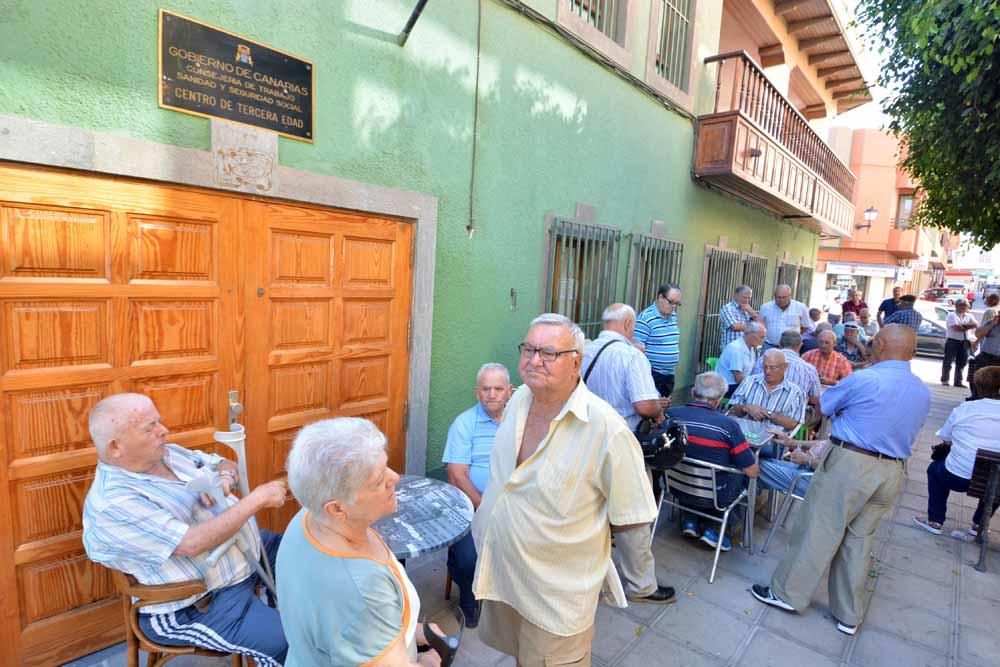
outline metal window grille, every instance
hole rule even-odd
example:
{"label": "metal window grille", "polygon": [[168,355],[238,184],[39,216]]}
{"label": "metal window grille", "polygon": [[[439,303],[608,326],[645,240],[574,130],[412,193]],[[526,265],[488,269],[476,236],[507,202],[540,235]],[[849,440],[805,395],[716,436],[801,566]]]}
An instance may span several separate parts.
{"label": "metal window grille", "polygon": [[618,262],[621,233],[618,229],[583,224],[557,218],[550,226],[546,300],[548,309],[571,318],[581,327],[588,338],[595,338],[601,330],[601,315],[605,307],[616,299],[617,290]]}
{"label": "metal window grille", "polygon": [[690,43],[693,0],[657,0],[660,4],[660,24],[658,28],[656,54],[656,69],[659,75],[681,90],[687,91],[689,83],[690,51]]}
{"label": "metal window grille", "polygon": [[[743,266],[742,283],[752,288],[754,295],[754,303],[762,303],[766,300],[762,298],[765,292],[768,264],[767,258],[749,254],[743,255]],[[733,285],[734,290],[737,285]]]}
{"label": "metal window grille", "polygon": [[645,235],[637,235],[632,241],[626,300],[639,312],[655,300],[659,285],[666,283],[679,283],[680,279],[683,251],[683,243]]}
{"label": "metal window grille", "polygon": [[718,357],[720,353],[720,322],[719,315],[721,307],[731,299],[735,288],[744,282],[744,259],[740,252],[713,247],[709,247],[706,251],[703,280],[704,287],[699,310],[699,359],[701,371],[706,369],[705,360],[711,357]]}
{"label": "metal window grille", "polygon": [[568,0],[571,13],[593,26],[603,34],[620,45],[624,46],[626,25],[626,10],[627,0]]}
{"label": "metal window grille", "polygon": [[775,286],[782,284],[786,284],[790,286],[793,295],[797,293],[797,285],[799,278],[799,265],[782,261],[779,261],[776,272],[775,281]]}
{"label": "metal window grille", "polygon": [[808,306],[811,296],[812,285],[813,279],[813,267],[804,266],[800,266],[798,273],[798,283],[795,290],[795,299]]}

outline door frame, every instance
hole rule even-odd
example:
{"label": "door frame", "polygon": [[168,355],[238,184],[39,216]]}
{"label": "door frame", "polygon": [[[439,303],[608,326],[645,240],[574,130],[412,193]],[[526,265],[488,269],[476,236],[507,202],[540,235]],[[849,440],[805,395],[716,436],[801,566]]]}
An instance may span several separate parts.
{"label": "door frame", "polygon": [[[404,420],[406,434],[405,473],[424,474],[426,467],[435,259],[438,199],[429,194],[361,182],[280,166],[277,159],[277,137],[271,132],[242,127],[234,133],[232,123],[211,119],[212,150],[199,150],[0,114],[0,160],[138,179],[247,196],[252,199],[309,204],[392,217],[415,225],[409,342],[408,399]],[[260,145],[273,145],[272,167],[265,181],[250,189],[233,184],[224,177],[227,151],[238,150],[260,155]]]}

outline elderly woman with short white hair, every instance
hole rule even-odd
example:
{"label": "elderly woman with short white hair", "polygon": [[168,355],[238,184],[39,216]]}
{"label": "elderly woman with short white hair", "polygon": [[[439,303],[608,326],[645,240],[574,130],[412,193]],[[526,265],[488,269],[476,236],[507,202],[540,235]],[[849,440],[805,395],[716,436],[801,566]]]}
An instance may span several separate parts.
{"label": "elderly woman with short white hair", "polygon": [[419,597],[401,565],[371,524],[397,510],[395,488],[400,476],[387,466],[386,437],[369,421],[357,418],[334,418],[307,425],[296,436],[287,463],[289,487],[302,507],[287,527],[277,559],[277,587],[282,623],[290,646],[285,667],[368,665],[437,667],[440,658],[433,650],[417,655],[416,646],[426,644],[418,621]]}

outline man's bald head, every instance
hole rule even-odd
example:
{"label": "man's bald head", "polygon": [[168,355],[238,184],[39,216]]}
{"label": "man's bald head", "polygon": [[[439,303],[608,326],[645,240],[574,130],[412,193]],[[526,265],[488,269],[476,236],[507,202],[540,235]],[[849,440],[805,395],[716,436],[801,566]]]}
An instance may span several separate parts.
{"label": "man's bald head", "polygon": [[152,405],[151,399],[143,394],[133,393],[119,393],[107,397],[100,401],[90,412],[88,422],[88,428],[99,457],[103,460],[105,456],[109,442],[118,438],[121,432],[135,417],[139,412]]}
{"label": "man's bald head", "polygon": [[873,340],[872,347],[876,358],[880,361],[896,360],[909,361],[914,357],[916,349],[916,332],[911,328],[902,324],[889,324],[880,329]]}

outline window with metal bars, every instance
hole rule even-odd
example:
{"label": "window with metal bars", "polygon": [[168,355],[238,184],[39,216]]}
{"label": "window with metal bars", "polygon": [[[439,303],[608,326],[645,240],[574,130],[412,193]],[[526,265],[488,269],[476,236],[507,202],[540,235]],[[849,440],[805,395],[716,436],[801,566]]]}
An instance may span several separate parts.
{"label": "window with metal bars", "polygon": [[803,266],[799,266],[798,277],[798,283],[794,292],[796,300],[804,304],[808,305],[811,297],[812,284],[813,280],[813,267]]}
{"label": "window with metal bars", "polygon": [[691,51],[692,25],[696,0],[653,0],[659,4],[659,22],[656,35],[655,66],[658,75],[680,90],[688,92]]}
{"label": "window with metal bars", "polygon": [[786,284],[790,286],[793,295],[796,293],[799,276],[799,265],[779,260],[775,278],[775,286],[782,284]]}
{"label": "window with metal bars", "polygon": [[628,286],[626,290],[626,300],[639,312],[650,304],[654,302],[660,285],[666,283],[680,283],[683,252],[683,243],[640,234],[634,237],[631,247],[628,275]]}
{"label": "window with metal bars", "polygon": [[723,305],[730,301],[736,288],[741,284],[751,287],[754,293],[752,303],[757,309],[764,300],[764,293],[768,263],[768,258],[710,246],[706,251],[706,257],[702,284],[704,285],[699,310],[699,358],[701,370],[707,370],[706,360],[720,355],[721,328],[720,311]]}
{"label": "window with metal bars", "polygon": [[601,317],[604,307],[617,300],[618,263],[621,235],[620,229],[584,224],[562,219],[555,219],[550,226],[547,273],[546,306],[549,311],[565,315],[577,323],[589,338],[595,338],[602,329]]}
{"label": "window with metal bars", "polygon": [[627,27],[627,8],[628,0],[562,0],[569,3],[570,13],[578,17],[587,23],[593,26],[603,34],[621,46],[625,46],[625,35]]}

